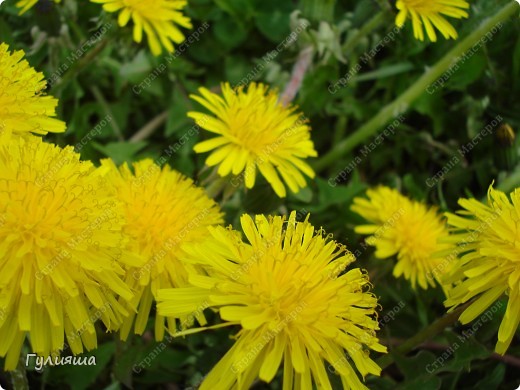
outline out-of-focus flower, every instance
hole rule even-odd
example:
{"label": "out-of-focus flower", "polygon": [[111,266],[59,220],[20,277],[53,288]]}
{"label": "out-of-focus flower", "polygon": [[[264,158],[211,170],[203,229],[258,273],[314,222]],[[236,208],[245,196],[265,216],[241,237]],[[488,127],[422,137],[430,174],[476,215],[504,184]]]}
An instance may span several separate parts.
{"label": "out-of-focus flower", "polygon": [[[111,160],[103,160],[99,170],[114,187],[119,200],[124,204],[126,222],[124,232],[130,240],[130,250],[144,258],[146,262],[143,266],[130,269],[125,282],[138,292],[129,306],[138,309],[129,315],[121,329],[121,338],[126,339],[135,322],[134,332],[141,335],[145,329],[158,289],[187,286],[188,270],[180,258],[182,244],[187,243],[197,244],[208,235],[207,227],[223,223],[222,214],[217,204],[205,194],[204,190],[195,186],[192,180],[166,166],[160,168],[150,158],[133,164],[134,174],[125,163],[118,169]],[[186,328],[193,321],[185,317],[168,317],[168,328],[173,334],[176,330],[176,319],[180,319],[180,328]],[[166,319],[160,315],[155,316],[155,335],[157,340],[163,340]],[[199,322],[204,323],[204,316],[198,316]]]}
{"label": "out-of-focus flower", "polygon": [[32,133],[45,135],[49,132],[64,132],[66,127],[64,122],[55,118],[58,100],[51,96],[45,96],[43,92],[46,86],[43,74],[35,71],[26,60],[22,60],[25,54],[22,50],[11,53],[7,44],[1,42],[0,48],[0,131],[6,129],[17,134],[25,134]]}
{"label": "out-of-focus flower", "polygon": [[469,3],[464,0],[398,0],[395,5],[399,11],[395,22],[398,27],[402,27],[409,16],[411,18],[415,38],[422,41],[424,40],[424,29],[430,41],[435,42],[437,39],[435,28],[447,39],[451,38],[456,39],[458,35],[454,27],[448,22],[444,16],[447,16],[459,19],[468,17],[467,9],[469,9]]}
{"label": "out-of-focus flower", "polygon": [[454,237],[459,244],[461,256],[450,274],[450,281],[456,285],[450,292],[445,304],[453,308],[472,299],[477,298],[460,316],[460,321],[465,325],[481,314],[500,297],[505,294],[509,297],[506,311],[498,332],[498,339],[495,349],[498,354],[505,354],[516,332],[520,319],[520,189],[515,189],[510,195],[510,200],[505,193],[489,187],[488,200],[486,205],[475,199],[460,199],[459,204],[464,210],[455,214],[447,213],[448,224],[454,228]]}
{"label": "out-of-focus flower", "polygon": [[393,271],[395,277],[401,276],[410,281],[413,289],[418,284],[421,288],[426,289],[430,286],[435,286],[435,279],[442,285],[442,275],[450,268],[445,265],[445,259],[440,256],[434,256],[435,252],[446,251],[452,247],[449,243],[443,242],[449,233],[442,218],[434,207],[428,207],[424,204],[405,197],[396,190],[385,186],[381,186],[367,191],[368,199],[359,196],[353,200],[352,210],[365,218],[371,224],[356,226],[355,231],[362,234],[370,234],[366,242],[376,248],[375,256],[381,259],[390,258],[397,254],[397,262]]}
{"label": "out-of-focus flower", "polygon": [[92,2],[103,4],[103,9],[108,12],[114,12],[119,11],[118,22],[121,27],[125,27],[131,18],[134,24],[133,31],[133,40],[138,43],[142,42],[143,32],[147,35],[148,43],[153,54],[156,56],[161,55],[163,46],[169,52],[174,52],[174,47],[173,43],[181,43],[185,38],[183,34],[177,26],[188,28],[193,28],[189,18],[184,15],[181,11],[187,5],[187,0],[91,0]]}

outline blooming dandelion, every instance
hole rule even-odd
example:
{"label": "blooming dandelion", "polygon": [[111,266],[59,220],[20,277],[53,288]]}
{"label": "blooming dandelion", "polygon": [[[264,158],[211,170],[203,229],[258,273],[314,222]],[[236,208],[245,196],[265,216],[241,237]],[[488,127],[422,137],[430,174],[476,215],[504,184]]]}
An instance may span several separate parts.
{"label": "blooming dandelion", "polygon": [[[182,287],[188,285],[188,270],[179,258],[181,245],[185,243],[198,243],[207,236],[207,227],[223,223],[222,214],[217,204],[205,194],[204,190],[195,186],[192,180],[166,166],[161,168],[148,159],[133,163],[134,174],[126,164],[118,169],[111,160],[104,160],[100,169],[112,184],[124,206],[127,223],[124,230],[131,242],[130,249],[144,258],[146,262],[143,266],[130,269],[125,282],[138,292],[130,305],[137,308],[137,313],[131,312],[121,329],[121,339],[127,339],[135,320],[134,332],[142,335],[146,326],[153,302],[160,288]],[[165,325],[165,318],[157,314],[155,322],[155,335],[157,340],[163,340]],[[173,334],[176,330],[176,317],[168,317],[168,328]],[[187,317],[179,317],[182,327],[192,323]],[[204,321],[204,316],[198,316],[199,323]]]}
{"label": "blooming dandelion", "polygon": [[0,215],[2,219],[0,231],[0,311],[6,315],[0,315],[0,356],[6,356],[5,367],[10,370],[16,367],[24,339],[28,336],[33,351],[41,356],[57,355],[64,345],[64,334],[73,354],[83,353],[83,345],[88,351],[97,347],[95,323],[100,318],[108,330],[116,330],[127,312],[117,301],[120,297],[125,300],[132,299],[132,291],[123,281],[124,267],[141,265],[140,259],[119,249],[126,245],[122,232],[123,220],[122,209],[100,177],[94,174],[95,168],[91,163],[79,161],[79,155],[70,147],[63,149],[48,143],[35,136],[17,137],[4,130],[0,135]]}
{"label": "blooming dandelion", "polygon": [[468,18],[468,13],[464,10],[469,9],[469,3],[464,0],[398,0],[395,5],[399,11],[395,22],[398,27],[402,27],[409,16],[411,18],[415,38],[422,41],[424,40],[424,29],[428,37],[432,42],[436,42],[437,38],[435,28],[447,39],[451,38],[456,39],[458,35],[454,27],[448,22],[444,16],[449,16],[457,19]]}
{"label": "blooming dandelion", "polygon": [[[369,358],[369,349],[386,353],[386,348],[379,344],[375,331],[379,329],[376,314],[377,298],[368,291],[370,284],[366,274],[359,269],[345,270],[356,258],[343,247],[314,230],[310,222],[296,222],[296,213],[292,212],[287,222],[284,217],[256,216],[255,221],[247,215],[241,216],[241,226],[250,244],[243,242],[237,233],[221,227],[210,227],[210,236],[202,245],[188,245],[186,263],[203,266],[207,271],[206,275],[190,274],[190,288],[159,290],[158,314],[174,316],[188,315],[208,306],[219,311],[223,323],[214,327],[240,325],[235,344],[206,377],[200,389],[248,389],[257,377],[271,383],[283,361],[283,389],[312,389],[314,381],[318,388],[332,389],[327,371],[338,373],[345,388],[365,388],[354,368],[364,377],[368,374],[380,375],[381,368]],[[197,328],[182,332],[188,334],[209,328]]]}
{"label": "blooming dandelion", "polygon": [[8,45],[0,42],[0,108],[0,130],[6,129],[18,134],[32,133],[45,135],[49,132],[64,132],[66,127],[64,122],[55,118],[58,100],[51,96],[45,96],[43,92],[46,86],[43,74],[35,71],[26,60],[22,60],[25,54],[22,50],[10,53]]}
{"label": "blooming dandelion", "polygon": [[376,247],[375,256],[381,259],[389,258],[397,255],[397,262],[393,270],[393,275],[410,281],[413,289],[418,284],[421,288],[426,289],[430,286],[435,286],[435,279],[441,284],[441,275],[447,267],[443,264],[446,260],[439,256],[433,256],[434,252],[449,250],[452,245],[442,242],[443,238],[448,237],[448,231],[441,217],[434,208],[430,208],[419,202],[408,199],[396,190],[385,186],[381,186],[367,191],[368,199],[360,197],[355,198],[351,209],[366,219],[370,224],[357,226],[354,230],[358,233],[372,235],[365,241],[370,245]]}
{"label": "blooming dandelion", "polygon": [[243,177],[247,188],[254,187],[257,168],[271,185],[278,196],[286,197],[285,183],[294,194],[308,185],[302,173],[311,178],[316,174],[303,159],[317,156],[310,134],[310,128],[294,106],[286,107],[281,104],[277,92],[269,90],[267,85],[251,83],[245,92],[243,86],[233,90],[227,82],[222,87],[222,97],[204,88],[199,89],[201,96],[190,96],[210,111],[215,117],[199,112],[189,112],[188,116],[194,119],[198,125],[210,132],[218,134],[218,136],[199,143],[194,148],[195,152],[200,153],[212,151],[206,161],[207,166],[218,166],[217,174],[223,177],[231,175]]}
{"label": "blooming dandelion", "polygon": [[456,285],[450,292],[445,304],[452,308],[476,298],[474,302],[463,312],[459,319],[462,324],[469,323],[483,312],[505,293],[509,297],[506,311],[498,332],[498,339],[495,349],[498,354],[505,354],[514,336],[520,321],[520,250],[518,244],[520,240],[520,189],[515,189],[510,195],[510,200],[505,193],[489,187],[487,204],[483,204],[475,199],[460,199],[459,204],[464,210],[455,214],[447,213],[448,224],[455,229],[453,236],[460,246],[462,254],[448,277]]}
{"label": "blooming dandelion", "polygon": [[131,18],[134,24],[133,31],[133,40],[138,43],[142,42],[143,32],[146,33],[149,45],[153,54],[156,56],[161,55],[163,46],[169,52],[173,52],[174,48],[173,43],[179,44],[186,38],[176,25],[189,29],[192,28],[191,20],[181,12],[187,4],[187,0],[91,0],[92,2],[103,4],[103,9],[108,12],[113,12],[120,11],[118,18],[118,24],[122,27],[126,26]]}

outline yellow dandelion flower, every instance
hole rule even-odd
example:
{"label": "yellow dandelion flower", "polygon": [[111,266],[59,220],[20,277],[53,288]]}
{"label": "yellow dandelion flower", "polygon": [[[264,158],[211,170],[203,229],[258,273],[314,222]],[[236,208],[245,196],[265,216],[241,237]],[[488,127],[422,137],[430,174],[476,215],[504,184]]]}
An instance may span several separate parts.
{"label": "yellow dandelion flower", "polygon": [[[130,306],[137,308],[137,316],[134,310],[127,318],[121,328],[121,339],[126,340],[135,321],[134,333],[140,334],[144,332],[153,302],[159,288],[169,288],[186,286],[188,282],[188,270],[179,258],[181,244],[186,243],[197,243],[207,236],[207,226],[215,225],[223,223],[222,214],[217,204],[205,194],[204,190],[195,186],[192,180],[164,165],[162,169],[149,159],[133,163],[134,174],[125,163],[118,169],[111,160],[104,160],[100,169],[115,188],[119,199],[124,205],[127,222],[124,231],[130,240],[130,249],[144,258],[146,262],[142,267],[137,267],[129,270],[126,281],[137,293]],[[163,340],[165,325],[165,318],[157,315],[155,321],[155,335],[157,340]],[[176,328],[175,318],[167,318],[170,332],[175,332]],[[181,317],[181,327],[186,327],[190,321]],[[199,322],[203,322],[205,317],[199,316]]]}
{"label": "yellow dandelion flower", "polygon": [[446,19],[443,15],[459,19],[468,17],[468,13],[464,10],[469,9],[469,3],[464,0],[398,0],[395,5],[399,11],[395,22],[398,27],[402,27],[409,16],[412,20],[413,29],[415,38],[424,41],[424,28],[429,39],[433,42],[437,41],[437,36],[434,27],[447,39],[451,38],[456,39],[458,35],[455,29]]}
{"label": "yellow dandelion flower", "polygon": [[[248,389],[257,377],[266,382],[271,382],[283,360],[283,389],[311,389],[313,381],[319,388],[332,389],[327,372],[336,372],[340,377],[344,388],[365,388],[353,367],[364,377],[368,374],[380,375],[381,368],[369,358],[369,349],[386,353],[386,348],[379,344],[375,332],[378,328],[376,317],[377,298],[368,291],[370,284],[366,274],[357,268],[346,271],[346,267],[356,259],[343,247],[317,233],[309,222],[296,222],[296,213],[292,212],[289,218],[257,216],[255,221],[247,215],[241,216],[241,226],[250,244],[241,241],[239,233],[220,227],[210,228],[210,237],[201,245],[190,245],[185,248],[189,256],[185,258],[185,262],[205,267],[208,275],[190,274],[191,288],[159,290],[158,312],[162,315],[180,316],[198,312],[207,307],[217,309],[224,323],[215,327],[237,325],[241,327],[235,344],[206,377],[199,389]],[[196,328],[180,333],[187,334],[208,328]]]}
{"label": "yellow dandelion flower", "polygon": [[127,300],[132,298],[132,290],[123,282],[124,272],[123,266],[140,265],[140,259],[119,249],[126,244],[122,233],[123,211],[110,189],[97,174],[92,163],[79,161],[79,155],[70,147],[63,149],[48,143],[35,136],[17,137],[4,130],[0,135],[0,276],[0,356],[7,356],[5,364],[8,370],[15,368],[24,339],[28,336],[34,352],[41,356],[57,355],[64,346],[64,334],[74,355],[83,352],[83,344],[88,351],[98,346],[94,324],[100,318],[109,330],[116,330],[127,311],[116,301],[121,297]]}
{"label": "yellow dandelion flower", "polygon": [[58,100],[51,96],[44,96],[43,91],[46,86],[43,74],[35,71],[26,60],[22,60],[25,54],[22,50],[10,53],[8,45],[0,42],[0,130],[6,129],[18,134],[34,133],[43,135],[49,132],[64,132],[66,127],[64,122],[55,118]]}
{"label": "yellow dandelion flower", "polygon": [[163,46],[168,52],[173,52],[174,48],[173,43],[179,44],[186,38],[176,25],[186,28],[193,28],[189,18],[184,15],[181,11],[187,4],[187,0],[91,0],[92,2],[103,4],[103,9],[108,12],[113,12],[120,11],[118,18],[118,24],[122,27],[126,26],[131,18],[134,24],[133,31],[133,38],[135,42],[141,43],[143,35],[143,29],[146,34],[153,55],[157,56],[161,54]]}
{"label": "yellow dandelion flower", "polygon": [[[31,8],[37,3],[38,3],[38,0],[21,0],[16,3],[16,7],[22,9],[19,11],[19,15],[21,15],[28,11]],[[55,3],[59,3],[62,1],[60,0],[54,0]]]}
{"label": "yellow dandelion flower", "polygon": [[487,206],[475,199],[460,199],[459,204],[464,210],[457,214],[447,213],[448,224],[455,229],[454,236],[459,244],[462,255],[448,276],[456,285],[450,292],[445,304],[453,308],[474,298],[477,298],[462,314],[459,320],[464,324],[469,323],[483,312],[495,301],[505,293],[509,296],[507,308],[498,332],[498,341],[495,348],[497,353],[504,354],[507,350],[518,327],[520,320],[520,248],[518,244],[520,240],[520,188],[515,189],[510,195],[510,200],[505,193],[489,187]]}
{"label": "yellow dandelion flower", "polygon": [[232,180],[238,184],[243,177],[247,188],[251,188],[255,185],[256,168],[263,175],[280,197],[286,197],[285,182],[291,191],[295,193],[308,184],[301,172],[311,178],[316,174],[303,159],[317,156],[310,134],[310,128],[301,114],[296,111],[298,107],[285,107],[280,103],[277,92],[269,89],[267,85],[251,83],[245,93],[243,86],[233,90],[227,82],[222,87],[222,97],[204,88],[199,89],[201,96],[191,95],[191,97],[213,113],[216,117],[198,112],[189,112],[188,116],[194,119],[199,126],[220,136],[196,144],[194,149],[198,154],[214,150],[206,160],[208,166],[219,165],[218,174],[223,177],[230,174],[239,176]]}
{"label": "yellow dandelion flower", "polygon": [[405,279],[410,281],[413,289],[418,284],[421,288],[426,289],[430,286],[435,286],[435,280],[441,284],[441,277],[447,270],[444,259],[439,256],[433,256],[435,252],[449,250],[452,246],[443,241],[448,235],[448,231],[443,220],[434,207],[430,208],[419,202],[411,200],[401,194],[397,190],[382,186],[367,191],[368,199],[360,197],[355,198],[351,209],[366,219],[370,224],[357,226],[354,230],[358,233],[372,235],[365,241],[370,245],[376,247],[375,256],[381,259],[390,258],[397,254],[397,262],[392,273],[396,278],[404,275]]}

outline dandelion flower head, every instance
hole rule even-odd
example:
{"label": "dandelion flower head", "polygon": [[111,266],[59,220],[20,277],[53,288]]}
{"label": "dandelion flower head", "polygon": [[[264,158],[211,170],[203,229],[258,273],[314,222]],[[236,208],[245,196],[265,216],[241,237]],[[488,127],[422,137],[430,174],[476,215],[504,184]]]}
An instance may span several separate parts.
{"label": "dandelion flower head", "polygon": [[429,39],[433,42],[437,41],[436,29],[447,39],[451,38],[456,39],[458,35],[456,30],[448,21],[445,16],[459,19],[468,17],[467,9],[469,9],[469,3],[464,0],[397,0],[396,6],[399,11],[395,22],[398,27],[402,27],[407,19],[411,18],[415,38],[422,41],[424,40],[424,29]]}
{"label": "dandelion flower head", "polygon": [[43,74],[35,71],[23,58],[25,53],[21,50],[10,53],[8,45],[0,42],[0,131],[7,129],[14,133],[21,134],[27,134],[31,133],[44,135],[50,132],[65,132],[65,123],[55,118],[58,100],[51,96],[43,95],[46,84]]}
{"label": "dandelion flower head", "polygon": [[119,26],[123,27],[127,25],[131,18],[134,24],[133,31],[133,40],[138,43],[142,42],[143,32],[147,35],[148,43],[153,54],[156,56],[161,55],[163,46],[169,52],[173,52],[174,48],[173,43],[181,43],[185,38],[183,34],[177,26],[188,28],[192,28],[191,20],[181,12],[187,4],[187,0],[91,0],[92,2],[103,4],[103,9],[110,13],[119,11],[118,22]]}
{"label": "dandelion flower head", "polygon": [[285,183],[294,194],[307,185],[302,173],[311,178],[316,174],[304,159],[317,156],[310,134],[310,128],[295,106],[284,107],[279,101],[278,93],[262,84],[251,83],[246,91],[242,86],[234,89],[226,82],[222,86],[222,97],[204,88],[199,88],[200,96],[190,96],[210,111],[213,115],[197,112],[189,112],[188,116],[194,119],[199,126],[219,136],[196,144],[194,149],[197,153],[212,152],[205,162],[209,166],[218,166],[218,174],[222,177],[232,174],[244,180],[247,188],[254,187],[257,168],[271,185],[278,196],[286,197]]}
{"label": "dandelion flower head", "polygon": [[[144,332],[152,306],[158,289],[187,286],[188,272],[180,257],[182,243],[198,243],[207,236],[207,226],[217,225],[223,223],[222,214],[217,203],[208,197],[202,188],[196,187],[192,180],[165,165],[162,169],[150,159],[144,159],[133,164],[133,173],[127,163],[118,168],[111,160],[103,160],[100,169],[114,187],[119,200],[123,203],[127,222],[124,231],[131,243],[129,249],[146,260],[143,266],[130,269],[126,281],[137,293],[130,306],[137,308],[137,313],[133,312],[128,316],[121,330],[121,339],[126,339],[135,320],[135,333],[140,335]],[[163,339],[165,318],[157,314],[155,324],[155,335],[158,340]],[[168,326],[171,333],[176,331],[176,318],[168,317]],[[181,327],[187,326],[190,321],[180,316]],[[199,316],[199,322],[203,322],[205,317]]]}
{"label": "dandelion flower head", "polygon": [[469,323],[483,312],[505,293],[508,297],[508,304],[498,332],[498,339],[495,349],[497,353],[504,354],[511,343],[520,322],[520,249],[518,244],[520,240],[520,189],[516,189],[508,195],[490,187],[488,193],[488,202],[484,204],[475,199],[460,199],[459,204],[464,210],[456,214],[447,213],[448,223],[455,230],[453,234],[459,245],[461,256],[450,274],[451,281],[456,284],[450,292],[445,304],[453,308],[475,298],[473,303],[461,314],[460,321],[464,324]]}
{"label": "dandelion flower head", "polygon": [[132,296],[131,289],[123,282],[125,266],[140,265],[140,259],[120,249],[126,245],[122,232],[123,212],[110,189],[100,177],[94,174],[96,168],[89,162],[82,162],[71,147],[63,148],[44,142],[37,136],[19,137],[5,131],[0,134],[0,276],[0,356],[6,356],[6,369],[15,369],[24,339],[28,336],[33,351],[43,357],[58,354],[65,344],[64,335],[74,355],[83,352],[83,345],[88,351],[97,347],[95,321],[100,318],[109,330],[116,330],[127,312],[117,301],[120,297],[128,301]]}
{"label": "dandelion flower head", "polygon": [[357,226],[354,230],[358,233],[370,235],[366,241],[369,245],[376,247],[375,256],[381,259],[397,256],[397,262],[393,270],[393,275],[410,281],[413,289],[418,284],[421,288],[426,289],[430,286],[435,286],[435,279],[441,285],[441,274],[446,273],[445,259],[433,254],[440,251],[449,250],[451,245],[442,241],[448,235],[448,231],[442,218],[435,208],[429,208],[425,204],[407,198],[394,189],[383,186],[367,190],[368,199],[359,196],[353,200],[352,210],[366,219],[370,224]]}
{"label": "dandelion flower head", "polygon": [[[193,274],[189,278],[192,288],[159,290],[158,312],[163,315],[179,315],[197,312],[206,307],[217,309],[224,323],[216,326],[236,325],[240,327],[233,346],[202,382],[201,389],[249,388],[257,377],[266,382],[272,382],[283,360],[283,389],[311,389],[314,383],[320,388],[331,389],[328,374],[332,367],[339,376],[345,388],[365,388],[354,368],[364,377],[368,374],[379,375],[381,369],[369,358],[369,349],[385,353],[386,348],[379,343],[375,333],[378,328],[376,316],[377,298],[369,292],[370,284],[366,274],[359,269],[345,270],[356,259],[345,248],[316,231],[309,222],[296,222],[296,213],[292,212],[289,218],[257,216],[255,220],[246,214],[241,217],[241,225],[249,243],[244,242],[236,232],[220,227],[210,228],[211,237],[201,246],[190,245],[186,250],[189,256],[184,260],[207,268],[207,275]],[[206,328],[194,328],[184,333],[192,333]]]}

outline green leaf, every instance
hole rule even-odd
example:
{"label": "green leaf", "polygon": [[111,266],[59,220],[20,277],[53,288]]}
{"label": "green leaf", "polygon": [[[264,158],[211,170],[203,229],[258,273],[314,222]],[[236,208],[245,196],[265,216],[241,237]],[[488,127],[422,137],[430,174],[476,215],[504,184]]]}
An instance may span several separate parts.
{"label": "green leaf", "polygon": [[232,85],[237,84],[243,80],[254,68],[244,57],[238,56],[232,57],[225,57],[225,68],[226,80],[230,82]]}
{"label": "green leaf", "polygon": [[13,43],[13,39],[11,30],[8,24],[1,17],[0,22],[0,33],[1,41],[11,46]]}
{"label": "green leaf", "polygon": [[[330,86],[330,80],[336,79],[336,72],[334,67],[330,66],[320,66],[314,70],[310,70],[305,77],[299,95],[298,102],[307,116],[313,115],[323,110],[326,105],[333,97],[326,89]],[[322,92],[327,91],[327,93]]]}
{"label": "green leaf", "polygon": [[374,71],[364,73],[358,76],[354,76],[351,80],[357,82],[365,81],[374,80],[385,78],[410,71],[410,70],[414,69],[414,65],[408,62],[399,63],[383,67]]}
{"label": "green leaf", "polygon": [[503,382],[505,376],[506,368],[504,364],[500,363],[495,368],[491,373],[487,374],[487,376],[474,385],[474,389],[479,390],[498,389]]}
{"label": "green leaf", "polygon": [[439,357],[443,359],[442,365],[437,372],[457,372],[464,369],[469,370],[472,361],[478,359],[484,359],[489,357],[491,353],[489,350],[472,337],[468,337],[463,333],[460,335],[456,335],[452,333],[448,333],[447,336],[449,343],[450,341],[449,348]]}
{"label": "green leaf", "polygon": [[171,105],[170,103],[168,111],[168,116],[165,128],[165,136],[169,137],[170,136],[177,133],[182,129],[194,124],[193,120],[187,117],[187,113],[189,109],[187,97],[183,94],[180,88],[177,88],[173,90]]}
{"label": "green leaf", "polygon": [[215,3],[224,11],[230,14],[236,21],[245,25],[244,21],[250,18],[253,13],[253,9],[252,5],[249,0],[215,0]]}
{"label": "green leaf", "polygon": [[194,358],[192,353],[188,351],[175,349],[171,348],[166,348],[161,354],[161,359],[158,359],[158,367],[162,369],[171,370],[177,369],[183,366],[188,363],[193,363]]}
{"label": "green leaf", "polygon": [[315,205],[309,205],[308,209],[312,212],[319,212],[333,205],[340,204],[349,204],[355,196],[359,195],[366,189],[366,185],[364,183],[356,182],[351,182],[347,186],[334,183],[336,185],[332,185],[326,180],[318,177],[314,179],[318,188],[318,203]]}
{"label": "green leaf", "polygon": [[415,390],[419,389],[424,390],[437,390],[441,388],[442,381],[439,377],[424,374],[417,377],[410,381],[407,381],[396,387],[396,389],[401,390]]}
{"label": "green leaf", "polygon": [[406,174],[403,178],[403,185],[405,189],[406,189],[410,196],[410,197],[420,201],[425,199],[426,194],[425,196],[424,186],[422,186],[416,183],[415,180],[414,176],[411,174]]}
{"label": "green leaf", "polygon": [[220,44],[228,49],[231,49],[237,47],[247,39],[247,31],[242,25],[237,23],[232,19],[228,17],[225,17],[220,20],[216,21],[213,28],[214,34]]}
{"label": "green leaf", "polygon": [[286,37],[290,34],[290,13],[277,10],[275,10],[268,13],[263,12],[256,15],[255,21],[258,28],[264,35],[273,42],[278,43],[282,41]]}
{"label": "green leaf", "polygon": [[115,342],[109,342],[99,346],[90,353],[87,353],[79,355],[82,359],[86,357],[94,356],[96,361],[96,365],[65,365],[55,366],[50,369],[51,377],[57,380],[61,380],[69,385],[72,390],[84,390],[94,383],[101,373],[109,363],[115,351]]}
{"label": "green leaf", "polygon": [[296,193],[289,193],[289,198],[292,199],[292,198],[298,201],[305,203],[309,203],[312,201],[313,197],[313,193],[310,187],[305,187],[298,192]]}
{"label": "green leaf", "polygon": [[246,212],[259,214],[272,212],[282,204],[282,200],[277,196],[271,186],[266,182],[264,178],[257,174],[256,182],[254,188],[247,190],[243,205]]}
{"label": "green leaf", "polygon": [[148,57],[147,53],[144,49],[139,51],[135,57],[131,61],[126,63],[121,66],[119,73],[123,78],[131,83],[139,83],[150,73],[152,69],[152,65]]}
{"label": "green leaf", "polygon": [[448,85],[450,89],[454,89],[463,90],[465,87],[474,82],[482,76],[487,66],[488,62],[483,50],[481,49],[468,58],[464,58],[450,70],[446,72],[454,72],[449,79]]}
{"label": "green leaf", "polygon": [[433,122],[433,137],[437,137],[445,131],[446,103],[442,93],[437,93],[431,94],[425,93],[418,99],[413,103],[413,107],[420,113],[429,117]]}
{"label": "green leaf", "polygon": [[122,164],[124,162],[130,162],[134,161],[134,156],[148,144],[144,141],[139,142],[132,143],[126,142],[114,142],[103,145],[97,143],[93,143],[93,147],[103,153],[108,157],[112,158],[115,164],[118,165]]}
{"label": "green leaf", "polygon": [[114,378],[128,387],[132,387],[132,383],[133,369],[134,365],[141,361],[140,356],[141,351],[139,346],[120,344],[120,348],[125,349],[122,351],[118,351],[113,369]]}
{"label": "green leaf", "polygon": [[[415,356],[411,357],[406,357],[396,353],[394,353],[394,358],[397,365],[405,377],[405,379],[407,382],[427,374],[426,368],[431,362],[435,361],[436,357],[434,354],[428,351],[420,350]],[[421,369],[417,370],[419,366]]]}
{"label": "green leaf", "polygon": [[120,390],[121,388],[120,384],[119,382],[115,382],[111,384],[103,389],[104,390]]}

